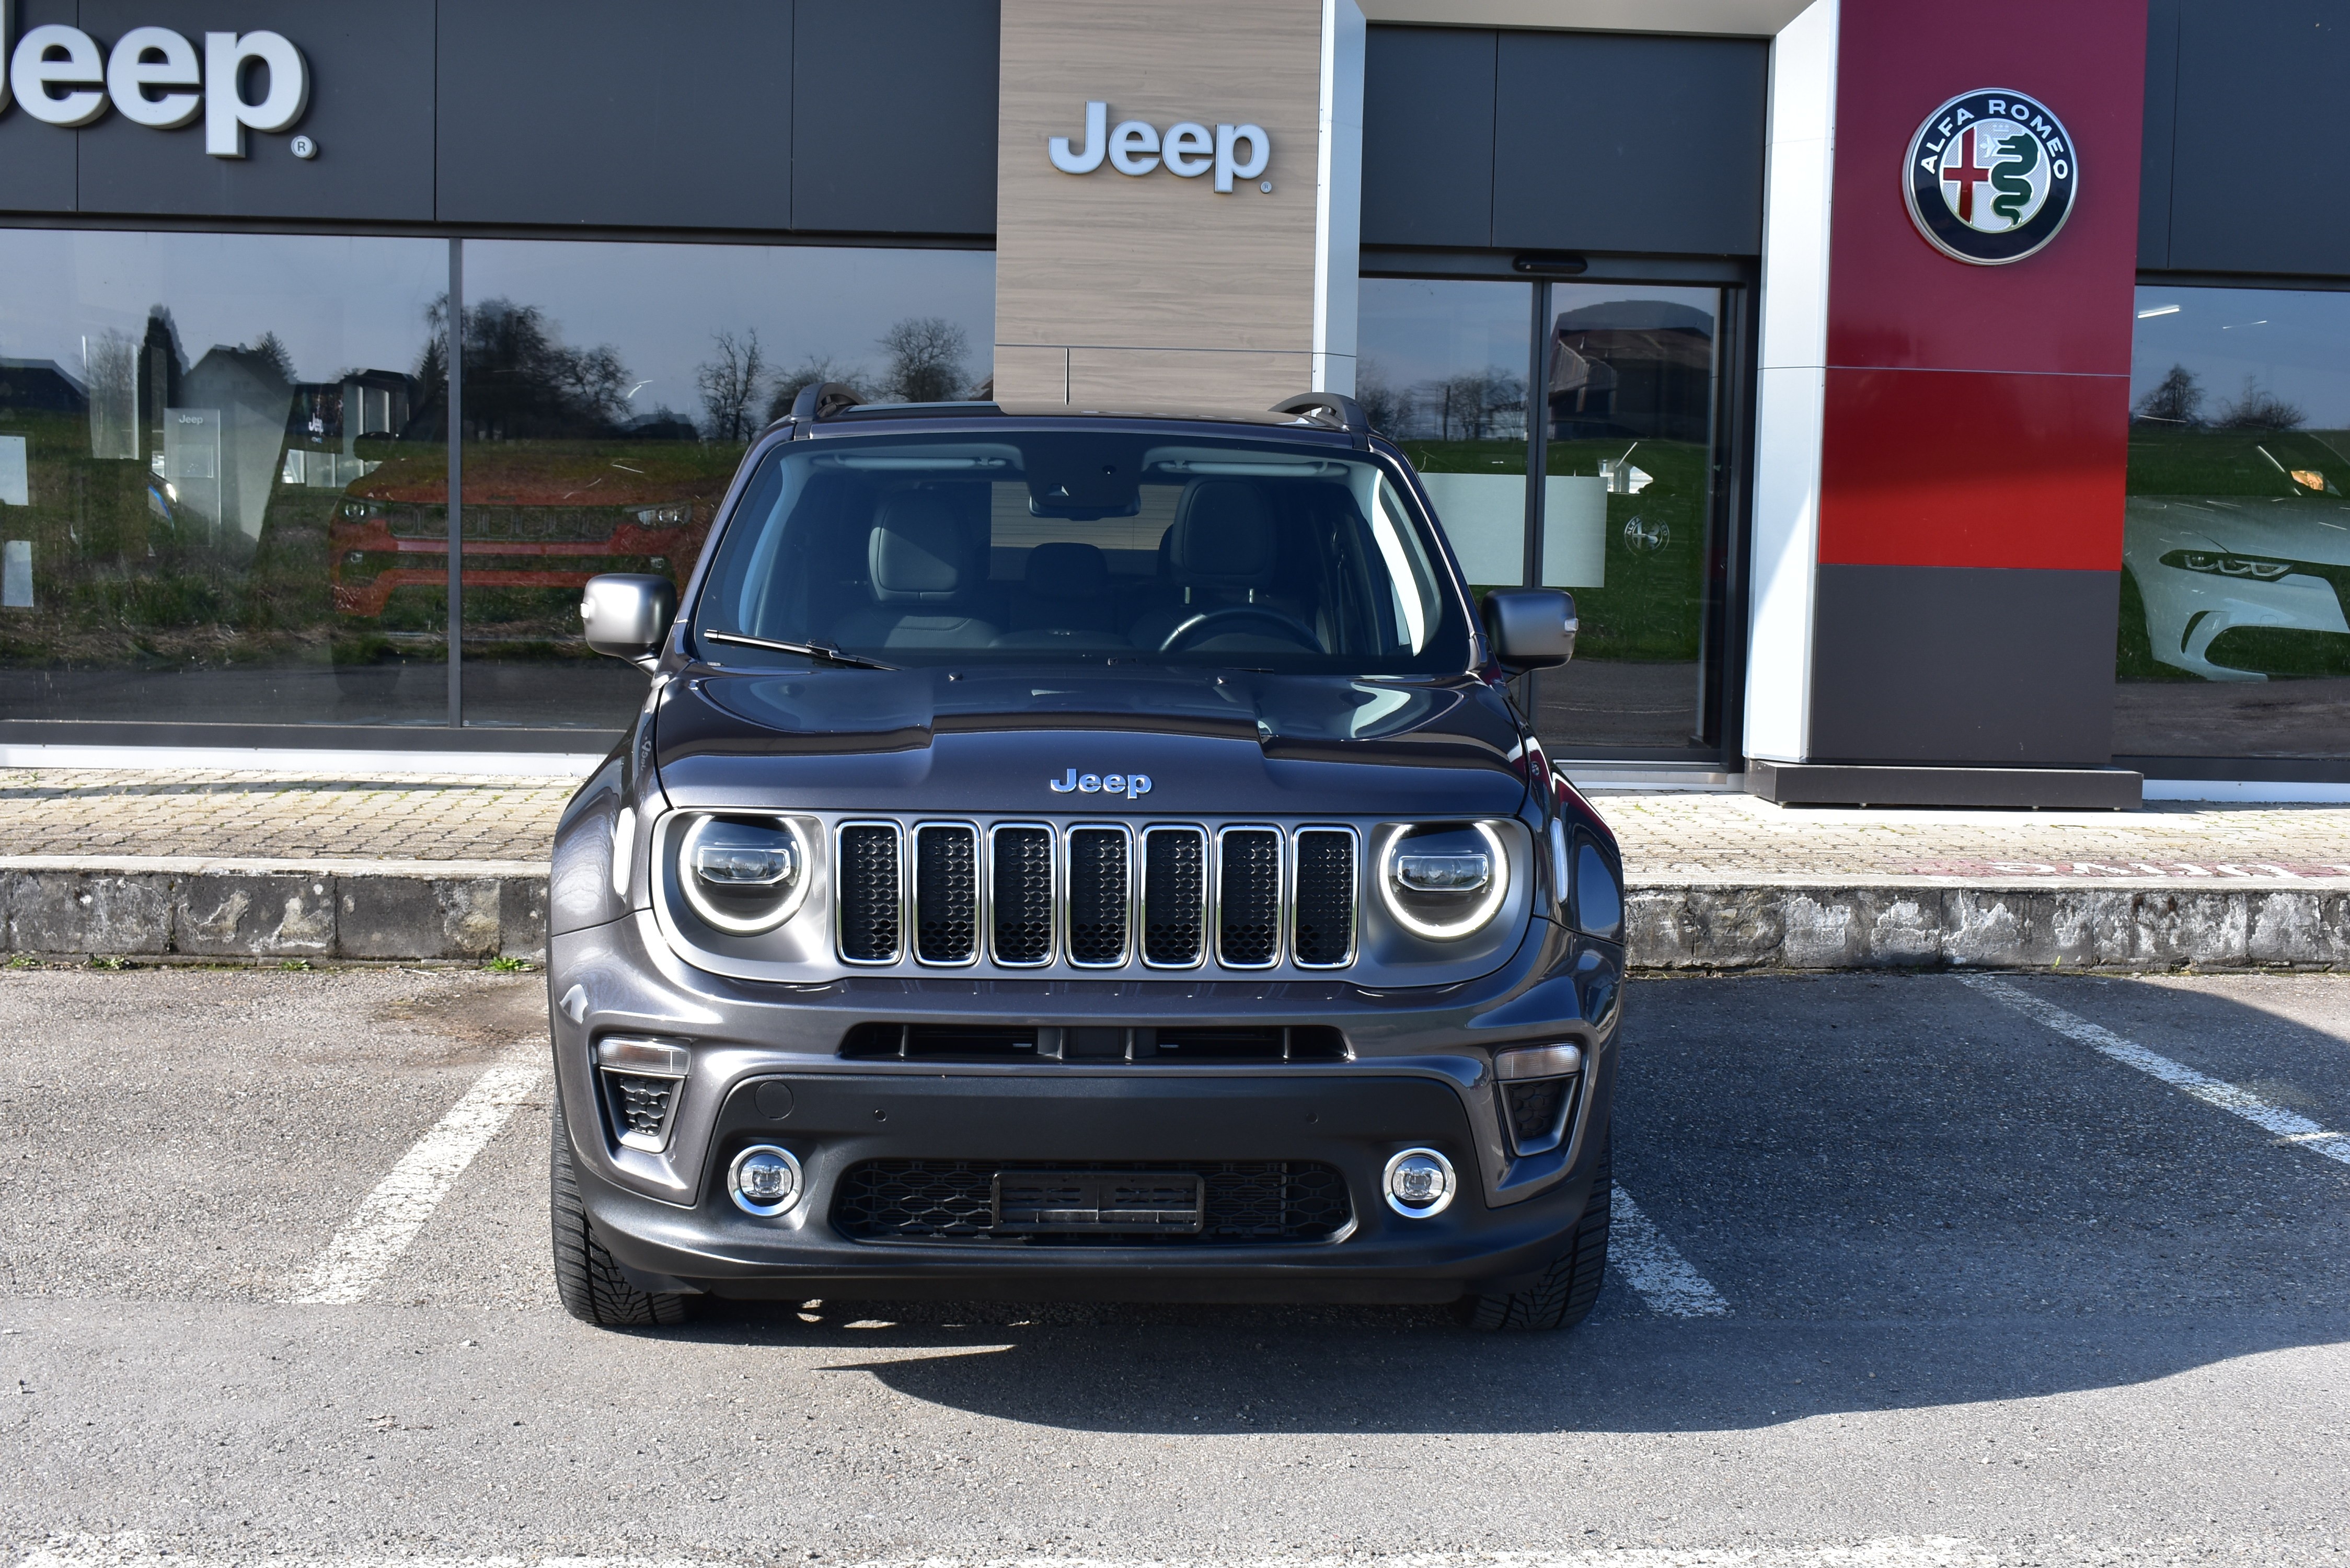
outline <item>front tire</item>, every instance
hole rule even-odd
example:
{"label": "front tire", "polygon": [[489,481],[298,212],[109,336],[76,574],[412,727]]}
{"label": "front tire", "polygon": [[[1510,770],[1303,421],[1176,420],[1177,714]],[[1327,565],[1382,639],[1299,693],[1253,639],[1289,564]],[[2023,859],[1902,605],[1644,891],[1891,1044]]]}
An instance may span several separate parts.
{"label": "front tire", "polygon": [[686,1321],[687,1299],[681,1294],[647,1293],[630,1282],[595,1235],[579,1197],[560,1091],[554,1095],[550,1166],[550,1210],[554,1272],[560,1304],[581,1322],[603,1327],[674,1326]]}
{"label": "front tire", "polygon": [[1471,1294],[1461,1299],[1458,1310],[1462,1322],[1474,1329],[1490,1332],[1567,1329],[1580,1323],[1591,1312],[1605,1275],[1613,1194],[1612,1134],[1604,1134],[1596,1175],[1585,1211],[1575,1227],[1569,1246],[1528,1289],[1495,1294]]}

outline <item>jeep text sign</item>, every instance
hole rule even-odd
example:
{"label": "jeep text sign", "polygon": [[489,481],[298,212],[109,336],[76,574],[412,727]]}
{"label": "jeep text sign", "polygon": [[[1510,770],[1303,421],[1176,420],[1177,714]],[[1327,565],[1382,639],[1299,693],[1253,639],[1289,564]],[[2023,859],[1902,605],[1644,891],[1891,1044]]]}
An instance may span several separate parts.
{"label": "jeep text sign", "polygon": [[[37,25],[12,42],[9,36],[9,6],[0,0],[0,57],[7,66],[0,79],[0,113],[14,104],[33,119],[65,129],[93,124],[112,107],[132,122],[158,130],[176,130],[203,116],[207,153],[228,160],[244,157],[244,130],[276,132],[289,129],[307,109],[307,64],[293,43],[276,32],[206,32],[200,53],[188,37],[172,29],[147,26],[128,30],[107,51],[84,29],[59,24]],[[245,99],[242,84],[252,65],[265,74],[266,90],[257,102]]]}
{"label": "jeep text sign", "polygon": [[1904,173],[1904,197],[1914,223],[1928,241],[1952,258],[1975,265],[2000,265],[2023,259],[2048,244],[2068,218],[2078,183],[2077,153],[2062,122],[2029,94],[1981,88],[1951,99],[1929,115],[1910,140]]}
{"label": "jeep text sign", "polygon": [[1163,134],[1147,121],[1132,119],[1109,127],[1107,101],[1087,102],[1083,141],[1075,147],[1065,135],[1048,138],[1048,155],[1055,170],[1076,175],[1090,174],[1107,160],[1120,174],[1139,178],[1162,166],[1179,178],[1191,179],[1212,171],[1214,191],[1230,193],[1235,179],[1254,179],[1264,171],[1271,155],[1267,132],[1253,123],[1219,123],[1212,128],[1192,119],[1172,123]]}

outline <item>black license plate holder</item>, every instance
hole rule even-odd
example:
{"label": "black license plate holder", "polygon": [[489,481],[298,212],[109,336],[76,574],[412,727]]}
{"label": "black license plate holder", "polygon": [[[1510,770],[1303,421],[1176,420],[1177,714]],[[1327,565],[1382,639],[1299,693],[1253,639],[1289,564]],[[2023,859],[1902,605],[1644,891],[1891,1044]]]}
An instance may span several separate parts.
{"label": "black license plate holder", "polygon": [[993,1184],[993,1230],[998,1234],[1180,1235],[1201,1233],[1204,1224],[1204,1183],[1198,1172],[1176,1171],[1022,1170],[999,1172]]}

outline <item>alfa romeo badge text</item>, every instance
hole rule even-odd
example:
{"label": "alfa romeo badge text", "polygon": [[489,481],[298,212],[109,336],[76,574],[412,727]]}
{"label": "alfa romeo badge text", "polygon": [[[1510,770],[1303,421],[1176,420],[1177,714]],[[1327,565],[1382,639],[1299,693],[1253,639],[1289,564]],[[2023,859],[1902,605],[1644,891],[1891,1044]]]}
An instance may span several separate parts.
{"label": "alfa romeo badge text", "polygon": [[1981,89],[1952,99],[1929,116],[1910,140],[1904,173],[1904,194],[1909,213],[1922,235],[1941,252],[1961,262],[1989,265],[2020,261],[2047,245],[2066,222],[2078,188],[2078,155],[2066,129],[2046,107],[2028,95],[2002,89]]}

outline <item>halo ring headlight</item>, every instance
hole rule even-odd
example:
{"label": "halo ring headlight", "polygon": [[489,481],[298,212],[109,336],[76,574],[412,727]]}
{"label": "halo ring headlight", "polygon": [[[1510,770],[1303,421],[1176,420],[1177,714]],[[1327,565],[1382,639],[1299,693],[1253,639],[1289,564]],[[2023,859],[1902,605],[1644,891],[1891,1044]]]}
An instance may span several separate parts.
{"label": "halo ring headlight", "polygon": [[1386,912],[1408,931],[1430,940],[1451,941],[1471,936],[1489,926],[1508,898],[1510,880],[1509,858],[1500,835],[1490,823],[1479,823],[1399,832],[1389,838],[1381,854],[1378,887]]}
{"label": "halo ring headlight", "polygon": [[803,904],[812,879],[806,839],[798,826],[787,818],[714,815],[699,816],[686,830],[679,843],[677,874],[684,898],[697,917],[716,930],[731,935],[755,935],[774,929],[790,919]]}

